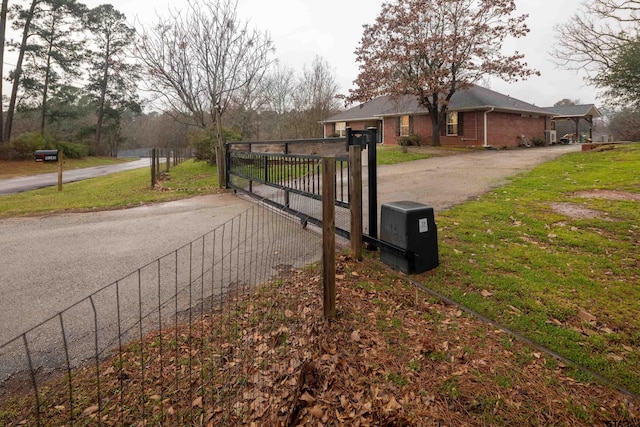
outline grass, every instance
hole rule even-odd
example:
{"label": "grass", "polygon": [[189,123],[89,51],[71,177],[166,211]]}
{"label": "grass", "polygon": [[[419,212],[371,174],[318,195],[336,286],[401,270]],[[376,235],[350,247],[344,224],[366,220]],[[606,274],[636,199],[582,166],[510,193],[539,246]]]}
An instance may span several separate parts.
{"label": "grass", "polygon": [[[58,167],[57,162],[14,161],[0,161],[0,179],[6,179],[22,176],[37,175],[35,174],[57,172]],[[127,159],[104,157],[89,157],[82,159],[65,159],[63,163],[64,170],[68,170],[121,163],[133,160],[134,159]]]}
{"label": "grass", "polygon": [[205,162],[189,160],[171,169],[169,176],[153,190],[150,185],[150,174],[148,167],[68,184],[64,184],[62,192],[58,192],[56,186],[17,194],[0,196],[0,219],[15,216],[36,215],[54,212],[87,211],[102,209],[117,209],[138,206],[143,204],[168,201],[203,194],[217,193],[217,169]]}
{"label": "grass", "polygon": [[[575,153],[545,164],[526,174],[515,177],[509,185],[489,193],[477,201],[458,206],[438,216],[441,266],[421,278],[424,284],[503,324],[533,340],[635,392],[640,394],[640,286],[640,264],[637,257],[640,239],[640,210],[636,198],[640,187],[640,144],[618,146],[612,151]],[[553,202],[603,212],[598,216],[579,218],[554,210]],[[582,191],[611,190],[629,192],[628,200],[612,200],[580,196]]]}
{"label": "grass", "polygon": [[[271,414],[288,414],[292,397],[304,387],[317,401],[300,411],[326,406],[328,416],[376,414],[374,405],[402,411],[394,424],[411,425],[408,420],[439,420],[451,426],[481,422],[492,425],[631,425],[638,420],[619,397],[611,398],[592,379],[485,323],[418,293],[395,273],[367,258],[362,262],[339,260],[339,318],[332,322],[321,322],[320,286],[308,286],[320,282],[321,271],[310,268],[292,275],[257,297],[218,314],[225,334],[211,316],[203,318],[202,335],[214,341],[192,351],[192,338],[174,341],[174,330],[166,330],[162,341],[152,334],[145,343],[124,348],[124,367],[105,360],[99,377],[103,390],[109,390],[124,405],[105,405],[100,414],[104,425],[122,425],[123,421],[159,415],[179,425],[180,414],[192,420],[206,411],[216,415],[217,408],[201,407],[194,394],[191,372],[200,372],[198,356],[217,373],[205,387],[195,389],[221,397],[229,388],[228,415],[249,424],[248,419],[267,425],[258,400],[252,401],[254,373],[260,373],[263,382]],[[537,342],[639,394],[640,390],[640,288],[640,265],[637,258],[640,235],[638,202],[640,145],[634,143],[605,152],[574,153],[513,178],[510,184],[438,215],[440,267],[415,278]],[[141,175],[138,195],[154,193],[181,196],[212,190],[216,170],[202,163],[188,162],[172,170],[170,180],[162,182],[161,191],[147,189],[148,174]],[[73,400],[77,424],[94,424],[94,366],[74,374],[74,381],[83,386]],[[59,425],[70,416],[64,380],[47,386],[42,398],[44,425]],[[0,422],[21,418],[29,409],[28,396],[15,395],[0,407]],[[287,378],[303,378],[290,362],[307,358],[316,362],[320,375],[297,390]],[[557,201],[604,212],[583,220],[553,210]],[[607,200],[585,197],[581,192],[595,189],[627,192],[629,200]],[[254,339],[272,347],[274,351],[260,353],[261,346],[237,342]],[[364,413],[351,406],[365,399],[373,400]],[[148,398],[140,400],[139,383],[149,382]],[[223,359],[221,348],[245,353]],[[122,380],[116,368],[121,368],[137,378]],[[158,352],[159,341],[170,351]],[[168,391],[163,387],[175,384],[178,390]],[[236,406],[232,398],[247,399]],[[119,390],[125,380],[130,386]],[[168,358],[159,364],[162,353]],[[338,424],[337,418],[325,424]]]}
{"label": "grass", "polygon": [[[478,200],[458,206],[438,216],[441,266],[421,277],[426,285],[450,297],[578,363],[640,394],[640,319],[637,314],[640,310],[640,268],[637,256],[640,237],[640,211],[636,200],[609,200],[598,198],[577,197],[581,191],[614,190],[638,194],[640,178],[637,172],[640,161],[640,144],[617,146],[612,151],[572,153],[512,179],[509,185],[488,193]],[[172,169],[170,175],[155,189],[150,189],[148,169],[141,169],[65,185],[62,192],[51,188],[0,197],[0,218],[60,212],[123,208],[217,192],[217,170],[204,162],[188,161]],[[604,212],[600,217],[575,218],[553,209],[553,202]],[[379,159],[408,159],[413,153],[401,153],[399,147],[380,147]],[[372,284],[358,283],[359,288],[366,289]],[[33,163],[32,168],[47,166]]]}
{"label": "grass", "polygon": [[377,165],[391,165],[411,161],[430,158],[431,155],[412,152],[402,152],[401,147],[399,146],[377,146]]}

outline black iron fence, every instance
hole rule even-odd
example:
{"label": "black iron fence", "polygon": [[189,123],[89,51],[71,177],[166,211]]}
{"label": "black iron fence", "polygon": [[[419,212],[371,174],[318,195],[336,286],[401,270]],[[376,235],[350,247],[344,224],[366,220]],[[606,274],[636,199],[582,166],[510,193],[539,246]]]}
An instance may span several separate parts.
{"label": "black iron fence", "polygon": [[267,199],[273,206],[299,218],[306,223],[321,225],[322,203],[322,173],[321,162],[323,156],[332,156],[335,160],[336,170],[334,184],[336,199],[336,232],[344,237],[349,237],[350,183],[349,179],[350,169],[346,146],[346,138],[332,138],[319,140],[302,140],[267,142],[231,143],[227,144],[226,157],[227,183],[228,187],[259,199]]}
{"label": "black iron fence", "polygon": [[[237,395],[237,381],[247,381],[247,368],[255,363],[246,356],[265,342],[255,342],[258,338],[245,336],[239,326],[242,322],[268,322],[272,316],[284,316],[298,302],[265,300],[261,293],[268,289],[278,292],[279,278],[320,259],[321,237],[267,204],[261,203],[198,239],[141,268],[105,287],[10,341],[0,345],[0,425],[190,425],[206,419],[217,425],[242,423],[242,405],[256,404]],[[266,346],[259,367],[269,367],[270,354]]]}

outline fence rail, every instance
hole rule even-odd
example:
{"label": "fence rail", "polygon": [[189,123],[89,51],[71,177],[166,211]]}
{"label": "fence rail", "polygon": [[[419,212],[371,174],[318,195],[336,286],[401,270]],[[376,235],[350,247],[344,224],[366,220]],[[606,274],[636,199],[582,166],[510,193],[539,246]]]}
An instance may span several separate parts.
{"label": "fence rail", "polygon": [[[220,408],[213,417],[223,424],[237,415],[235,385],[243,376],[242,354],[246,349],[246,338],[236,328],[238,317],[248,316],[249,305],[236,303],[246,297],[260,303],[257,286],[320,259],[321,239],[318,234],[302,227],[289,217],[261,203],[216,229],[100,290],[0,347],[0,425],[124,425],[154,423],[173,425],[191,423],[203,416],[202,404],[181,406],[181,402],[209,401],[209,407]],[[284,307],[270,307],[262,316],[283,315]],[[133,407],[129,407],[132,393],[137,396]],[[263,317],[257,317],[256,322],[269,321]]]}
{"label": "fence rail", "polygon": [[192,149],[188,148],[176,148],[172,149],[160,148],[154,148],[149,150],[151,173],[151,186],[154,187],[158,181],[163,171],[168,173],[171,167],[174,167],[183,162],[194,157]]}
{"label": "fence rail", "polygon": [[[351,190],[349,176],[350,172],[349,159],[346,155],[346,139],[333,138],[324,140],[316,140],[231,143],[227,145],[226,156],[227,184],[230,188],[260,199],[267,198],[273,206],[300,218],[306,222],[321,226],[322,208],[322,155],[331,154],[335,159],[335,169],[334,190],[336,197],[336,233],[348,239],[350,231],[350,219],[349,215]],[[310,152],[315,154],[304,154]]]}

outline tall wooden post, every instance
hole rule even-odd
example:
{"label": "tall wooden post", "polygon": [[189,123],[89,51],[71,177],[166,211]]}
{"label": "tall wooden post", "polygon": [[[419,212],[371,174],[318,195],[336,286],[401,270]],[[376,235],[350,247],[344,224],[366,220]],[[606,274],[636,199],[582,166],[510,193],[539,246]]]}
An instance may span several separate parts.
{"label": "tall wooden post", "polygon": [[62,150],[58,150],[57,156],[58,162],[58,191],[62,191],[63,177],[63,166],[62,168],[63,162],[63,152]]}
{"label": "tall wooden post", "polygon": [[351,219],[350,226],[351,256],[358,261],[362,261],[362,251],[363,247],[362,242],[363,225],[362,220],[362,149],[360,145],[351,145],[349,148],[349,156],[350,174],[349,176],[351,193],[349,202]]}
{"label": "tall wooden post", "polygon": [[151,151],[151,187],[154,188],[156,181],[156,150],[154,147]]}
{"label": "tall wooden post", "polygon": [[325,318],[335,318],[336,314],[336,309],[335,305],[336,301],[335,264],[335,159],[330,157],[326,157],[322,159],[322,190],[323,214],[322,219],[323,241],[323,305]]}

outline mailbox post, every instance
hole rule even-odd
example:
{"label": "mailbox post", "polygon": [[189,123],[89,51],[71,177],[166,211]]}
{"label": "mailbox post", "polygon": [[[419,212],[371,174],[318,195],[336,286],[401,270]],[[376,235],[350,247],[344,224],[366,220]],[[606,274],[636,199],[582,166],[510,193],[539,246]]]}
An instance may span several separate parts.
{"label": "mailbox post", "polygon": [[62,166],[63,154],[62,150],[35,150],[35,162],[58,162],[58,191],[62,191]]}

